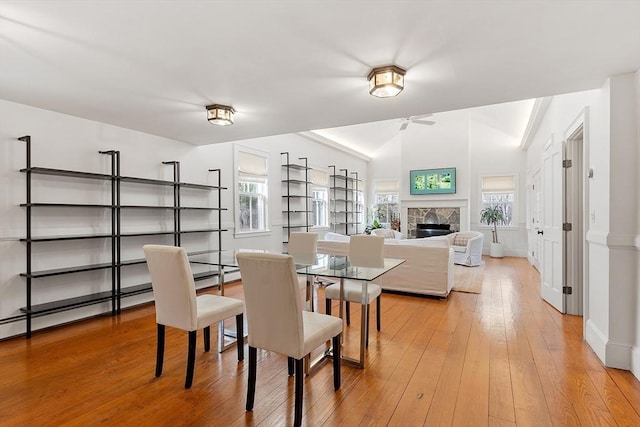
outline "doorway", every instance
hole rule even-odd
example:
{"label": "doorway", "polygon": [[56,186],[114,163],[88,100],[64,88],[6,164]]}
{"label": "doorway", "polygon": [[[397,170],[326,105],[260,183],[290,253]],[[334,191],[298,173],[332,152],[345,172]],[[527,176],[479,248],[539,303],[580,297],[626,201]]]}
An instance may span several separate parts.
{"label": "doorway", "polygon": [[585,259],[585,238],[586,234],[585,215],[586,204],[585,199],[586,175],[584,171],[584,124],[580,123],[567,138],[565,149],[565,159],[571,162],[565,166],[565,189],[564,193],[565,211],[564,223],[570,224],[571,230],[566,232],[564,243],[564,269],[565,275],[564,284],[571,289],[571,293],[566,295],[566,313],[583,316],[584,279]]}

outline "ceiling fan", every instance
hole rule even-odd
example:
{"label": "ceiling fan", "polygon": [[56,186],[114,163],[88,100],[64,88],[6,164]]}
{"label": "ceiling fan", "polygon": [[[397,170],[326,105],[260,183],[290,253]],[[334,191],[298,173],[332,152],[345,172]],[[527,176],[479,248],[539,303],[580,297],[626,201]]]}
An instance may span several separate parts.
{"label": "ceiling fan", "polygon": [[411,116],[406,118],[400,119],[401,123],[402,123],[399,130],[402,131],[406,129],[410,123],[414,123],[426,125],[433,125],[437,122],[430,120],[421,120],[425,118],[434,115],[432,114],[423,114],[425,115]]}

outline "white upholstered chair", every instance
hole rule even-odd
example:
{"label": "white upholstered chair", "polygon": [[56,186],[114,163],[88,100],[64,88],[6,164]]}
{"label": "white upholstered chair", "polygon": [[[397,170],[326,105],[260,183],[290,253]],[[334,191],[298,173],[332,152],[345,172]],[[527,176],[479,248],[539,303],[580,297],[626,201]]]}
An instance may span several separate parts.
{"label": "white upholstered chair", "polygon": [[[210,326],[235,315],[238,337],[243,337],[243,316],[244,306],[243,301],[226,297],[208,294],[196,296],[195,284],[189,262],[184,248],[172,246],[156,245],[145,245],[143,248],[151,277],[156,312],[157,334],[156,377],[160,376],[163,369],[165,326],[169,326],[188,331],[188,352],[185,388],[190,388],[192,384],[195,362],[196,336],[198,329],[204,329],[204,351],[210,351]],[[244,360],[244,353],[243,340],[239,338],[237,347],[239,361]]]}
{"label": "white upholstered chair", "polygon": [[[293,256],[296,263],[308,264],[312,264],[315,260],[317,252],[318,233],[310,232],[291,232],[288,239],[287,248],[287,253]],[[304,300],[309,302],[309,309],[314,312],[314,303],[312,283],[314,279],[303,275],[298,275],[298,279],[302,294],[304,295]]]}
{"label": "white upholstered chair", "polygon": [[482,254],[484,235],[482,232],[472,231],[468,231],[464,232],[458,232],[447,235],[451,247],[454,251],[454,263],[456,264],[468,266],[479,266],[482,260]]}
{"label": "white upholstered chair", "polygon": [[[349,261],[352,266],[361,267],[382,267],[384,263],[383,251],[384,247],[384,237],[372,235],[354,235],[350,237],[349,250]],[[347,325],[350,325],[350,302],[361,304],[363,312],[367,309],[367,318],[369,318],[370,304],[375,298],[376,301],[376,322],[377,330],[380,331],[381,325],[381,310],[380,297],[382,290],[379,285],[371,283],[367,284],[367,293],[364,305],[362,302],[362,282],[353,280],[344,280],[343,289],[346,306],[346,317]],[[326,314],[331,314],[331,308],[332,300],[340,300],[340,284],[334,284],[329,286],[325,289],[326,309]],[[368,348],[369,336],[369,325],[367,321],[366,330],[366,345]]]}
{"label": "white upholstered chair", "polygon": [[342,332],[342,321],[338,318],[303,310],[298,285],[293,257],[289,255],[245,252],[237,255],[245,298],[246,314],[248,327],[249,365],[246,410],[253,411],[257,371],[257,348],[283,354],[289,358],[289,375],[292,374],[292,360],[295,367],[295,405],[294,426],[300,426],[302,418],[302,407],[304,375],[303,360],[311,351],[332,338],[333,346],[334,390],[340,389],[340,336]]}

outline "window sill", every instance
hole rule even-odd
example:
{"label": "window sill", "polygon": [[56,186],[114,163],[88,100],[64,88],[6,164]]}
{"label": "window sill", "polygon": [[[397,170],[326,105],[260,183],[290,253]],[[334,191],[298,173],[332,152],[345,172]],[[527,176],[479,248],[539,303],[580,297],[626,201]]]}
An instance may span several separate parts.
{"label": "window sill", "polygon": [[271,230],[262,230],[260,231],[236,231],[234,234],[234,238],[238,239],[247,238],[251,238],[258,237],[267,236],[271,235]]}

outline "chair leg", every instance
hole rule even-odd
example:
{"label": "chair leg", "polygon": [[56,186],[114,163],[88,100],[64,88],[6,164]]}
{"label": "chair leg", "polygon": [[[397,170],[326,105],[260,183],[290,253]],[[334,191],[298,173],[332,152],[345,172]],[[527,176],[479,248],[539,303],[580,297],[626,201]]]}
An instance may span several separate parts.
{"label": "chair leg", "polygon": [[348,327],[350,324],[350,302],[348,301],[346,301],[346,309],[345,307],[346,313],[346,323]]}
{"label": "chair leg", "polygon": [[249,360],[248,381],[246,411],[251,411],[253,410],[255,394],[256,384],[257,354],[257,348],[249,346]]}
{"label": "chair leg", "polygon": [[[365,333],[366,333],[365,342],[366,343],[365,348],[369,349],[368,348],[369,342],[369,333],[370,313],[370,304],[367,304],[366,306],[367,324],[366,322]],[[364,310],[365,308],[363,305],[362,309]]]}
{"label": "chair leg", "polygon": [[339,390],[341,385],[341,339],[341,333],[332,338],[333,350],[333,360],[334,382],[334,390]]}
{"label": "chair leg", "polygon": [[193,379],[195,362],[195,355],[196,345],[197,331],[189,331],[188,348],[188,352],[187,369],[185,383],[185,389],[189,389],[191,387]]}
{"label": "chair leg", "polygon": [[295,360],[295,398],[294,421],[294,426],[297,427],[301,426],[302,416],[303,396],[304,374],[304,368],[303,366],[304,358]]}
{"label": "chair leg", "polygon": [[288,371],[288,375],[290,376],[294,375],[294,365],[295,359],[291,357],[287,357]]}
{"label": "chair leg", "polygon": [[326,299],[325,302],[325,312],[327,315],[331,315],[332,307],[331,308],[332,302],[332,300],[328,299]]}
{"label": "chair leg", "polygon": [[211,351],[210,350],[210,326],[207,326],[203,328],[203,330],[204,348],[205,352]]}
{"label": "chair leg", "polygon": [[156,363],[156,367],[155,376],[160,377],[163,369],[163,363],[165,340],[165,325],[157,324],[157,348]]}
{"label": "chair leg", "polygon": [[237,349],[238,357],[238,361],[244,361],[244,326],[243,313],[240,314],[236,315]]}
{"label": "chair leg", "polygon": [[377,297],[376,304],[376,315],[377,331],[379,332],[381,329],[381,295]]}

